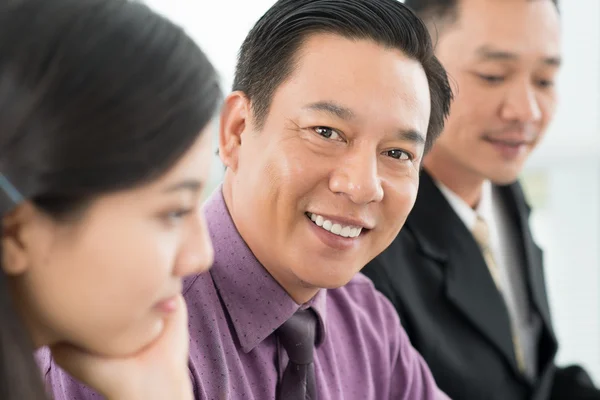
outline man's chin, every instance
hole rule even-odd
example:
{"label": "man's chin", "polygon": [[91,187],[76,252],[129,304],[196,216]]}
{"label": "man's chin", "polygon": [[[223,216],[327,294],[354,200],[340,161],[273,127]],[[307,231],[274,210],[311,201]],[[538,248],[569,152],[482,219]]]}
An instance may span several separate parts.
{"label": "man's chin", "polygon": [[522,168],[516,168],[509,171],[501,171],[500,173],[497,171],[489,176],[489,180],[494,184],[499,186],[503,186],[513,184],[518,180],[520,172],[522,171]]}
{"label": "man's chin", "polygon": [[504,162],[487,163],[486,165],[472,165],[470,169],[483,179],[491,182],[496,185],[502,186],[511,184],[517,181],[521,172],[522,172],[524,166],[524,162],[519,162],[515,161],[510,163]]}
{"label": "man's chin", "polygon": [[344,286],[351,281],[358,271],[350,275],[347,270],[342,273],[334,273],[336,272],[327,273],[324,271],[319,271],[319,272],[308,274],[305,279],[302,279],[304,286],[319,289],[336,289]]}

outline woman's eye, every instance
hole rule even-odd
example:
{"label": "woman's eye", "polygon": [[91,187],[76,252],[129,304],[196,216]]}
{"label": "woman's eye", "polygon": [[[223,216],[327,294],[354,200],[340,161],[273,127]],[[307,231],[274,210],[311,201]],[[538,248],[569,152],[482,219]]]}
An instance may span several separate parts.
{"label": "woman's eye", "polygon": [[390,150],[385,152],[388,156],[399,160],[411,160],[412,156],[408,153],[402,150],[396,149],[392,150]]}
{"label": "woman's eye", "polygon": [[175,210],[168,212],[164,215],[165,219],[171,222],[177,222],[179,221],[191,213],[193,211],[190,209],[177,209],[179,210]]}
{"label": "woman's eye", "polygon": [[341,137],[339,133],[335,130],[331,128],[319,126],[320,127],[314,127],[313,130],[319,135],[327,139],[337,140],[341,139]]}

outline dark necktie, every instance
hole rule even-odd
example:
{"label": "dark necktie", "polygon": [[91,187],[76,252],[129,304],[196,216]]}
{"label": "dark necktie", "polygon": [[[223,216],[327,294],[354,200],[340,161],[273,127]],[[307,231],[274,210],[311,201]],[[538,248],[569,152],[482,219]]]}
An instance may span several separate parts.
{"label": "dark necktie", "polygon": [[313,355],[315,343],[316,325],[317,321],[314,312],[310,310],[299,310],[277,330],[277,335],[281,344],[286,351],[289,358],[288,364],[284,372],[282,380],[279,389],[278,400],[316,400],[316,390],[313,359]]}

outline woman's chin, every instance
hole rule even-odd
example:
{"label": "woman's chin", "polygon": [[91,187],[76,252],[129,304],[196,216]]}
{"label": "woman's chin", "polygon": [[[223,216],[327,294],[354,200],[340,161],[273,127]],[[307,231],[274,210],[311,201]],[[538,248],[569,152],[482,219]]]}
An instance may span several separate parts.
{"label": "woman's chin", "polygon": [[142,329],[130,329],[115,338],[115,335],[111,335],[114,339],[101,340],[88,347],[88,351],[104,357],[115,358],[122,358],[134,356],[142,352],[156,341],[162,334],[164,326],[164,322],[161,319],[149,327],[147,326]]}

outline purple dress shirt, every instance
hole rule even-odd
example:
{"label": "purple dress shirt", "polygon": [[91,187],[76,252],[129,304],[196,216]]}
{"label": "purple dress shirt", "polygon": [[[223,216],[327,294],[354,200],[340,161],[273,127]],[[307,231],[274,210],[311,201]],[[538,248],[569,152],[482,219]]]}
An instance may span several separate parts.
{"label": "purple dress shirt", "polygon": [[[434,400],[447,398],[437,387],[429,370],[422,358],[413,348],[400,324],[396,311],[386,298],[376,290],[370,281],[360,273],[342,289],[322,290],[307,304],[299,306],[271,276],[254,256],[236,229],[219,188],[205,204],[205,211],[210,233],[215,247],[215,263],[210,272],[185,279],[184,294],[189,309],[190,345],[190,371],[197,399],[224,400],[272,400],[276,398],[277,387],[288,361],[285,353],[273,332],[299,309],[311,307],[316,313],[319,321],[316,347],[314,357],[317,392],[319,400]],[[75,381],[53,363],[48,351],[44,348],[36,355],[55,400],[74,400],[99,399],[98,395]]]}

